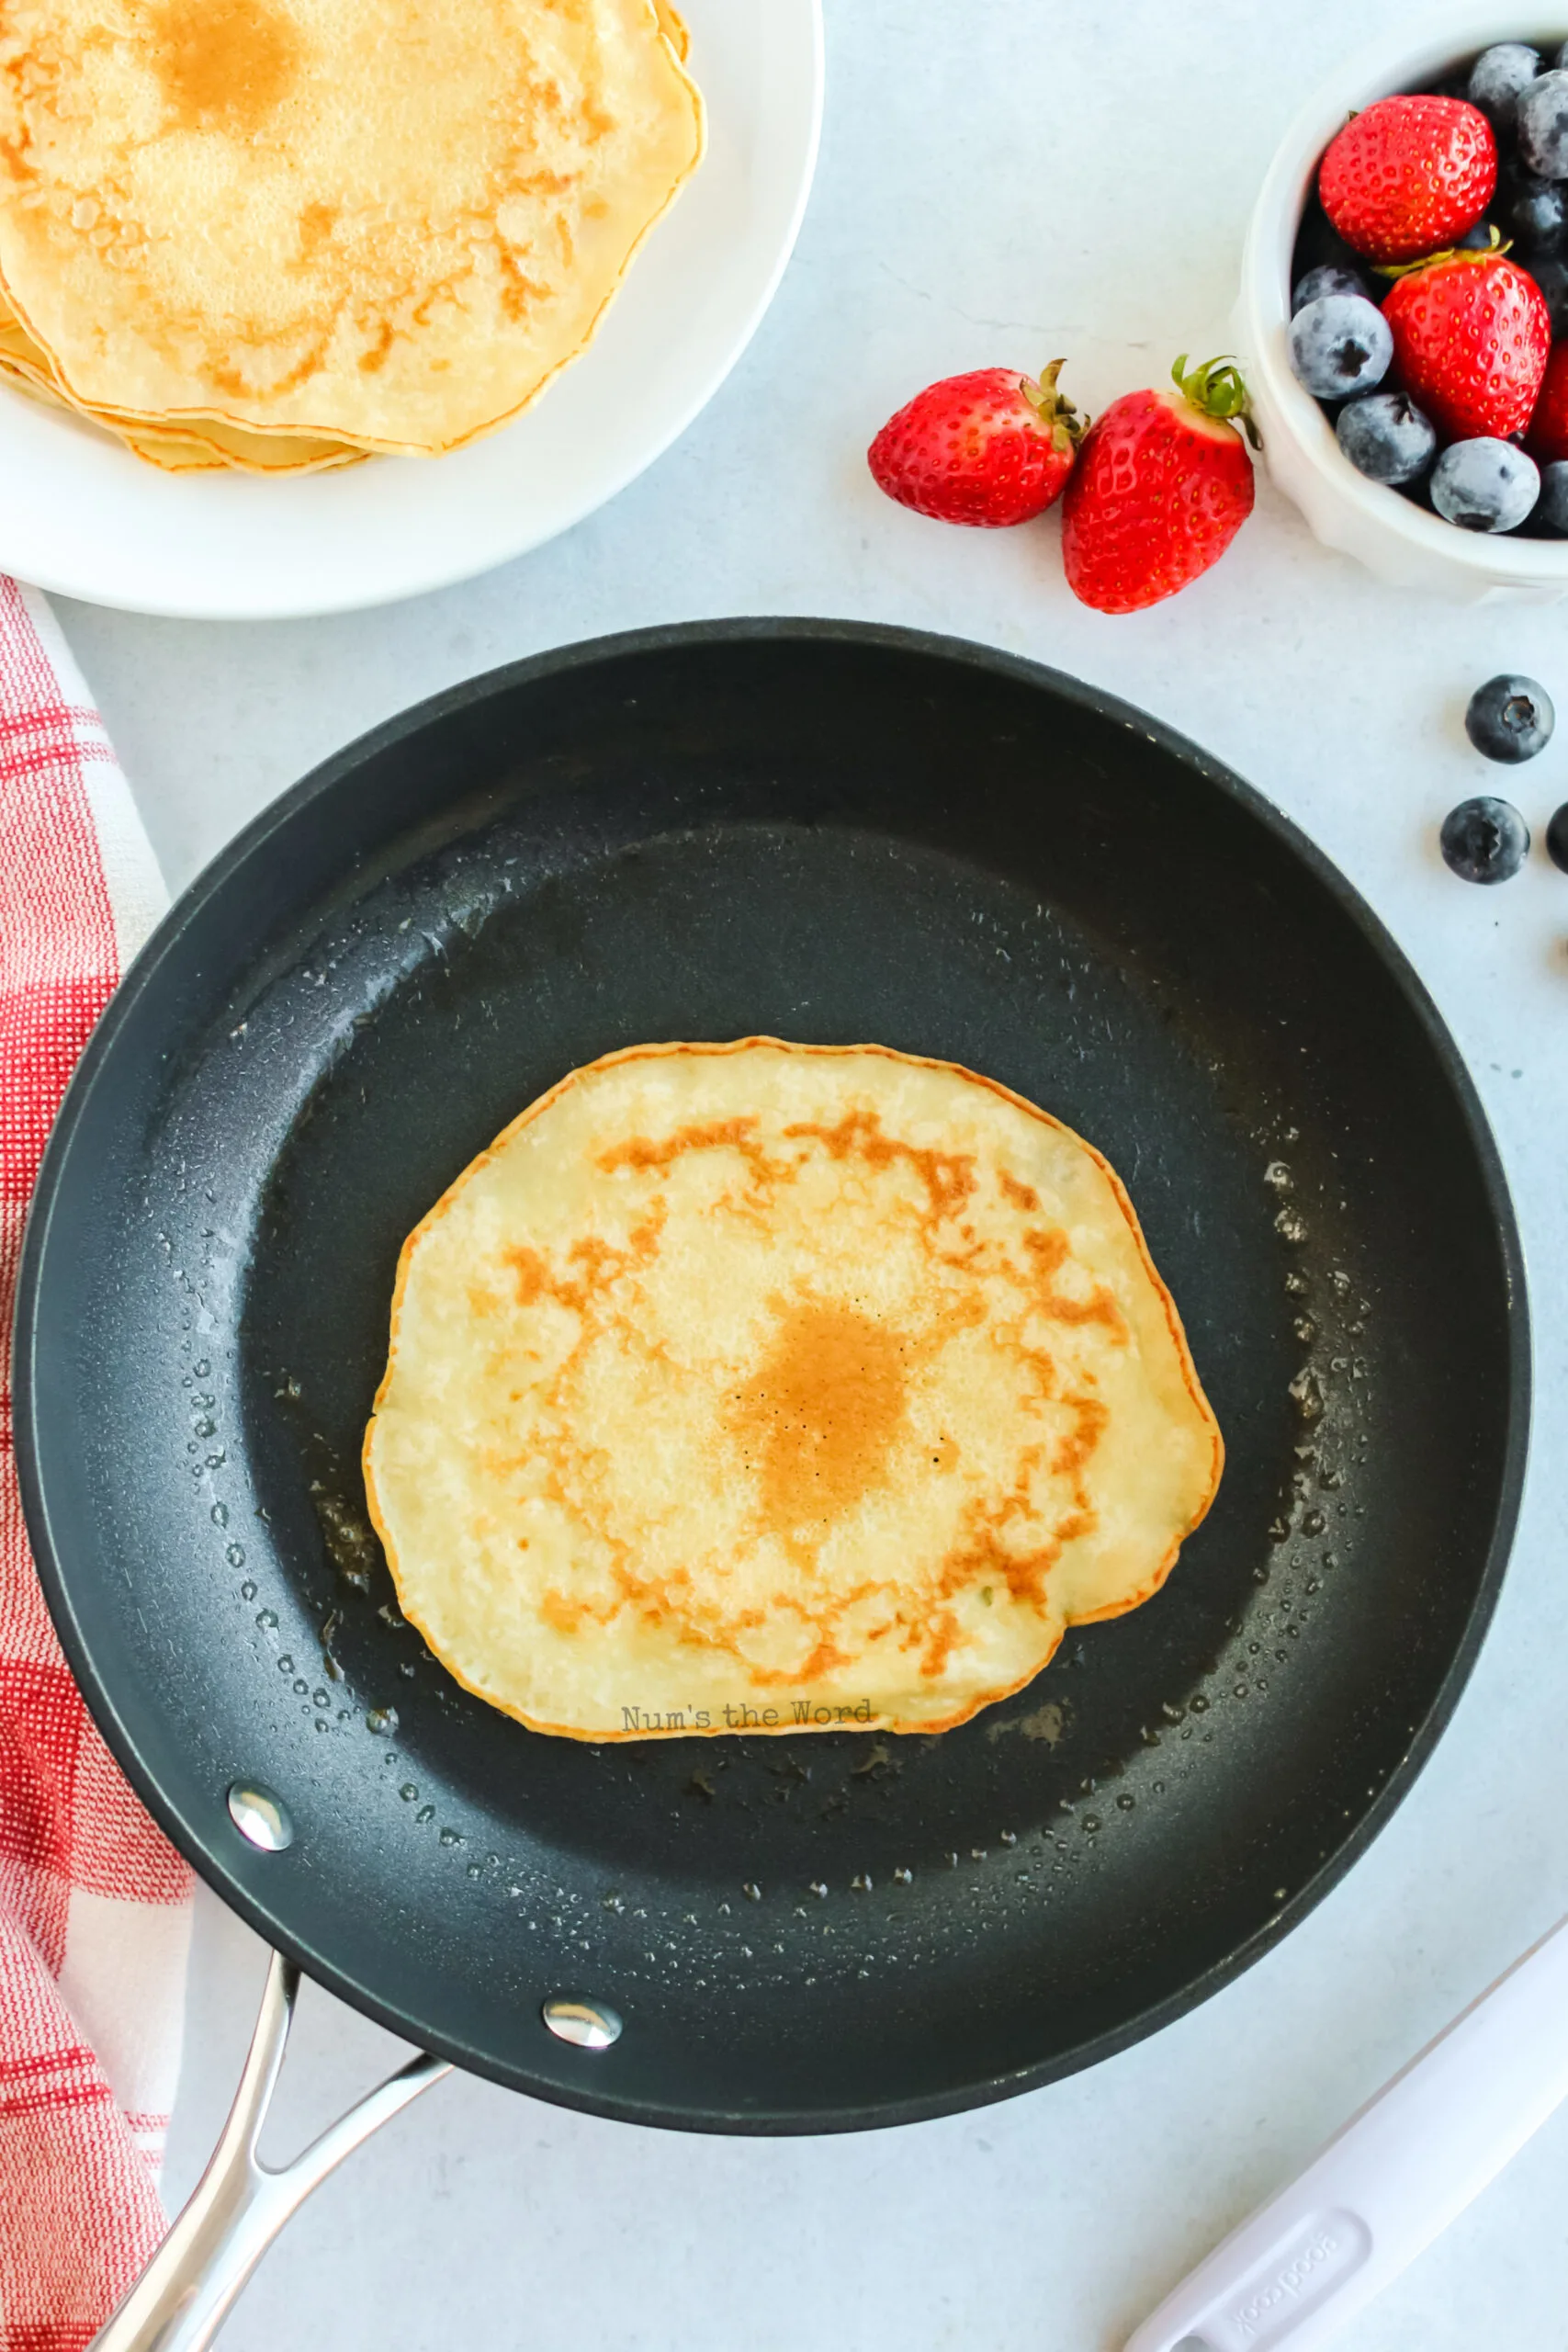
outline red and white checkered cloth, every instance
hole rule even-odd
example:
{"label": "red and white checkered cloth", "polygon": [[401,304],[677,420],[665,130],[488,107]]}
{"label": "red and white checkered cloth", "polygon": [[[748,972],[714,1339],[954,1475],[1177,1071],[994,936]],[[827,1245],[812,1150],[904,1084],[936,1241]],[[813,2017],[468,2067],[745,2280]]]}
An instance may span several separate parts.
{"label": "red and white checkered cloth", "polygon": [[56,623],[39,597],[0,577],[0,2352],[78,2352],[144,2264],[165,2226],[156,2183],[178,2062],[190,1910],[188,1872],[128,1791],[75,1690],[43,1605],[22,1526],[12,1447],[9,1338],[21,1229],[46,1136],[74,1060],[121,971],[163,910],[164,889],[119,768]]}

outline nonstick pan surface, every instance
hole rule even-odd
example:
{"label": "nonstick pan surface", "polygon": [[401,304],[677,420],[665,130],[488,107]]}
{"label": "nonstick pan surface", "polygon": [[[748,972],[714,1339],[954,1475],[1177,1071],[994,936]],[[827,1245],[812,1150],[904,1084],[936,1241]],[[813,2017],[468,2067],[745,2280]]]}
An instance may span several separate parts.
{"label": "nonstick pan surface", "polygon": [[[977,647],[852,625],[758,621],[694,627],[567,649],[464,685],[349,748],[266,812],[183,899],[127,980],[90,1045],[51,1145],[27,1248],[17,1320],[18,1444],[30,1534],[68,1655],[116,1754],[168,1832],[235,1909],[316,1978],[413,2041],[508,2085],[620,2118],[702,2129],[813,2132],[933,2115],[1042,2083],[1117,2049],[1213,1992],[1304,1914],[1387,1819],[1450,1713],[1493,1607],[1517,1501],[1527,1423],[1528,1340],[1518,1243],[1495,1151],[1459,1057],[1407,966],[1352,890],[1269,804],[1168,729],[1079,684]],[[533,1735],[459,1690],[399,1620],[355,1472],[401,1239],[459,1170],[516,1112],[573,1066],[633,1042],[760,1033],[952,1057],[1034,1098],[1103,1148],[1130,1187],[1229,1443],[1222,1493],[1161,1595],[1128,1618],[1081,1631],[1027,1690],[944,1737],[828,1735],[590,1747]],[[284,1797],[298,1834],[285,1853],[255,1852],[234,1831],[224,1792],[258,1778]],[[563,1993],[613,2003],[626,2030],[610,2051],[570,2049],[545,2030],[540,2003]]]}

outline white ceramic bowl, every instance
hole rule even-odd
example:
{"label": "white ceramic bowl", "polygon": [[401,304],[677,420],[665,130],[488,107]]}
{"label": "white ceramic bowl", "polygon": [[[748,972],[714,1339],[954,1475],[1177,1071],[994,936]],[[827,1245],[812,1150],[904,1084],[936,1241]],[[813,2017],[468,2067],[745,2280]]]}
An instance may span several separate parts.
{"label": "white ceramic bowl", "polygon": [[1348,553],[1393,585],[1423,588],[1459,600],[1521,598],[1550,602],[1568,597],[1568,542],[1468,533],[1359,474],[1338,449],[1332,424],[1291,371],[1288,345],[1292,256],[1298,228],[1322,153],[1351,111],[1382,96],[1429,86],[1460,62],[1497,40],[1528,40],[1551,58],[1568,35],[1568,21],[1546,28],[1525,6],[1472,6],[1428,10],[1401,36],[1391,37],[1347,62],[1298,115],[1274,157],[1256,205],[1246,243],[1234,332],[1272,478],[1300,508],[1319,540]]}

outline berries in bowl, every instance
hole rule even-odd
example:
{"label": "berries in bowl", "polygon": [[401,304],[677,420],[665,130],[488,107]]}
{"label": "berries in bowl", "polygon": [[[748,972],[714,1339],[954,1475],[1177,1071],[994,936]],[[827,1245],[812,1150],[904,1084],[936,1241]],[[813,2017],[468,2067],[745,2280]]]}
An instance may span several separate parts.
{"label": "berries in bowl", "polygon": [[1561,26],[1545,28],[1493,6],[1436,17],[1424,41],[1388,44],[1344,69],[1298,118],[1265,179],[1248,234],[1235,330],[1270,472],[1318,535],[1389,581],[1460,596],[1568,597],[1568,5]]}

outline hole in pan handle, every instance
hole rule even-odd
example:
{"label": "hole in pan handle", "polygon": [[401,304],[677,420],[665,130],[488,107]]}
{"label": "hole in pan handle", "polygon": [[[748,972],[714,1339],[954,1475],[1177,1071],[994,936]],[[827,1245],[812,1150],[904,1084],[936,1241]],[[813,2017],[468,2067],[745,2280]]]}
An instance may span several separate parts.
{"label": "hole in pan handle", "polygon": [[1480,2193],[1568,2095],[1568,1920],[1535,1946],[1360,2110],[1296,2180],[1247,2220],[1192,2272],[1129,2341],[1131,2352],[1318,2352]]}
{"label": "hole in pan handle", "polygon": [[94,2340],[92,2352],[200,2352],[210,2345],[264,2252],[303,2200],[344,2158],[418,2095],[451,2071],[449,2064],[426,2055],[416,2056],[331,2125],[288,2165],[274,2169],[259,2163],[255,2149],[283,2059],[298,1991],[299,1970],[275,1952],[270,1963],[260,2012],[234,2102],[215,2152],[189,2200],[148,2266]]}

